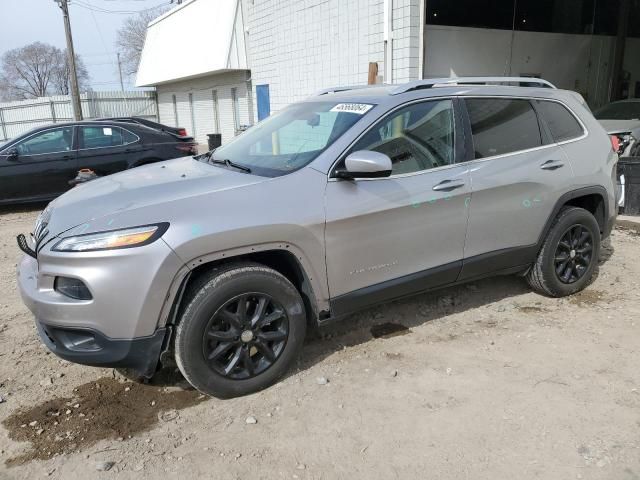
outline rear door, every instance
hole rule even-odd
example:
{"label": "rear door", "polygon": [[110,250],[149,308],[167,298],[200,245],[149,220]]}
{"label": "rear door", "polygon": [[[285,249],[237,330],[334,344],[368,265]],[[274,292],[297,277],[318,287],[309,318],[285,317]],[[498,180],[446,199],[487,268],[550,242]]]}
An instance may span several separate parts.
{"label": "rear door", "polygon": [[464,99],[468,116],[467,128],[471,131],[471,157],[469,163],[471,174],[472,190],[464,264],[460,279],[464,279],[529,263],[537,252],[537,242],[556,203],[572,182],[572,168],[561,148],[551,139],[548,131],[539,120],[538,115],[531,101],[520,98],[494,98],[480,97]]}
{"label": "rear door", "polygon": [[127,169],[137,159],[141,145],[140,138],[129,130],[118,126],[106,124],[102,125],[78,126],[78,164],[80,168],[87,168],[93,170],[100,176],[109,175]]}
{"label": "rear door", "polygon": [[[13,200],[37,198],[48,198],[59,195],[70,188],[69,181],[76,177],[77,167],[76,153],[73,140],[74,126],[64,126],[39,131],[4,149],[0,154],[0,200]],[[18,155],[12,156],[7,152],[15,149]]]}

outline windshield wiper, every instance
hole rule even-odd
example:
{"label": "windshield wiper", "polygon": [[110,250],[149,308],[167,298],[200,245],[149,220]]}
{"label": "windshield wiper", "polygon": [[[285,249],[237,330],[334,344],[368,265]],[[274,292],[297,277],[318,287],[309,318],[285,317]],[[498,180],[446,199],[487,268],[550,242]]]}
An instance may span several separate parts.
{"label": "windshield wiper", "polygon": [[214,159],[212,155],[209,158],[209,162],[216,164],[219,164],[224,165],[227,167],[232,167],[245,172],[247,173],[251,173],[251,169],[250,168],[243,165],[237,164],[228,159],[224,159],[222,160],[218,159]]}

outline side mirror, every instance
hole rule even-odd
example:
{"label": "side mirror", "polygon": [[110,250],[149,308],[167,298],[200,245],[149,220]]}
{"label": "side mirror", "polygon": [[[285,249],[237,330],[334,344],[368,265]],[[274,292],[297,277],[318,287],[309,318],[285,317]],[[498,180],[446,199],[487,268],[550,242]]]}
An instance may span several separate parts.
{"label": "side mirror", "polygon": [[9,149],[5,154],[7,155],[7,159],[9,160],[13,160],[14,161],[18,159],[19,155],[18,149],[14,147],[14,148]]}
{"label": "side mirror", "polygon": [[388,155],[373,151],[361,150],[352,153],[347,156],[345,160],[345,169],[336,171],[336,177],[345,179],[368,178],[379,178],[391,176],[392,168],[392,162]]}

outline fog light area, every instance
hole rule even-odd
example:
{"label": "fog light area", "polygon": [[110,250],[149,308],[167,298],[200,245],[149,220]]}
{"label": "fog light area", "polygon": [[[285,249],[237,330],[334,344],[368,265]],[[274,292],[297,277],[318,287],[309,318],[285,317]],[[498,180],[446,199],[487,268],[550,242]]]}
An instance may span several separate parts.
{"label": "fog light area", "polygon": [[91,300],[92,297],[91,293],[87,287],[81,280],[67,277],[55,277],[54,290],[68,297],[79,300]]}

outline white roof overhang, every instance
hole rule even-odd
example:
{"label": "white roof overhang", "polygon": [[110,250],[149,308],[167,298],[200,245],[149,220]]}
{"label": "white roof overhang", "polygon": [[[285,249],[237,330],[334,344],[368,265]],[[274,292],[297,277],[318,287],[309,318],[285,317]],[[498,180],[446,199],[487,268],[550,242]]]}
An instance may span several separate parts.
{"label": "white roof overhang", "polygon": [[233,70],[247,70],[247,65],[241,7],[238,0],[189,0],[149,23],[136,81],[137,86],[152,86],[175,81],[198,77],[209,74]]}

